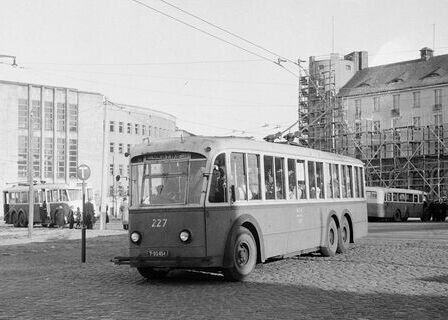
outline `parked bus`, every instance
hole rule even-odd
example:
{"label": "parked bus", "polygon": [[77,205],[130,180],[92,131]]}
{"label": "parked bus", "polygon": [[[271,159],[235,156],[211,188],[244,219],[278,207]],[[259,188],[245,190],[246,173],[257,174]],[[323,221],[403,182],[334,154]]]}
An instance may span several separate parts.
{"label": "parked bus", "polygon": [[[78,186],[70,186],[63,184],[37,184],[33,186],[34,192],[34,224],[41,224],[44,226],[51,226],[55,225],[58,218],[66,223],[70,208],[74,210],[78,208],[82,209],[82,189]],[[6,224],[12,224],[16,227],[26,227],[28,224],[29,200],[29,186],[25,185],[15,185],[3,190],[4,210],[4,220]],[[92,188],[87,188],[86,200],[92,197]]]}
{"label": "parked bus", "polygon": [[311,252],[320,251],[325,257],[346,251],[355,240],[367,234],[367,211],[364,193],[364,172],[363,163],[356,159],[297,146],[257,141],[245,138],[190,137],[164,139],[136,146],[131,151],[131,191],[129,215],[130,257],[115,257],[115,264],[128,264],[146,278],[161,278],[172,268],[192,268],[222,271],[227,280],[241,280],[251,273],[257,263],[262,263],[269,259],[286,257]]}
{"label": "parked bus", "polygon": [[426,196],[425,192],[417,190],[393,188],[373,187],[366,187],[367,208],[369,220],[392,220],[397,222],[401,221],[405,222],[410,218],[419,218],[423,221],[428,221],[428,214],[425,209]]}

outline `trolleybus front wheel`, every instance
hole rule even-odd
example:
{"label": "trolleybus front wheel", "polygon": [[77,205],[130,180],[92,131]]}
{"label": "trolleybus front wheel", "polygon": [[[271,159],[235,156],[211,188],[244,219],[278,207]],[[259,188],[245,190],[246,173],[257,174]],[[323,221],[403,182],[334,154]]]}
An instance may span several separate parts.
{"label": "trolleybus front wheel", "polygon": [[257,246],[254,238],[251,232],[246,227],[239,227],[236,231],[233,243],[228,247],[229,252],[227,253],[231,260],[231,267],[223,270],[223,273],[226,280],[233,281],[241,281],[254,270],[257,259]]}
{"label": "trolleybus front wheel", "polygon": [[338,237],[339,233],[335,220],[331,218],[327,228],[327,233],[325,246],[321,247],[321,251],[322,255],[327,257],[335,255],[337,251],[339,239],[338,241]]}
{"label": "trolleybus front wheel", "polygon": [[342,220],[341,226],[339,230],[337,252],[339,253],[343,253],[347,251],[349,249],[351,237],[351,228],[348,219],[344,216]]}
{"label": "trolleybus front wheel", "polygon": [[137,267],[137,269],[140,274],[141,275],[147,279],[161,279],[165,278],[169,271],[169,269],[157,269],[149,267]]}

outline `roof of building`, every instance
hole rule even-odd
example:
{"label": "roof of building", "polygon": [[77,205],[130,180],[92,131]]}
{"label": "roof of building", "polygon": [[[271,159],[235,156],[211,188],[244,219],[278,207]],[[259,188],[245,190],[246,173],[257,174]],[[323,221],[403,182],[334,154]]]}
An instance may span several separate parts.
{"label": "roof of building", "polygon": [[384,65],[377,66],[363,69],[357,72],[339,91],[339,96],[352,96],[391,91],[424,87],[448,83],[448,54],[430,57],[428,60],[423,59],[419,59]]}

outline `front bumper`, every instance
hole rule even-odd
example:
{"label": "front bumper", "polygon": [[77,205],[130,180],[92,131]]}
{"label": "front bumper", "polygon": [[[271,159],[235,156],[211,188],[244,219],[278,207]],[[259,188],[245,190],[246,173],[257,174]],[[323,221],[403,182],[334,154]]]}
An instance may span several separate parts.
{"label": "front bumper", "polygon": [[138,256],[139,257],[114,257],[111,261],[117,265],[129,265],[132,267],[145,267],[168,268],[207,268],[222,267],[222,258],[218,257],[190,257],[168,258],[164,258],[162,259],[158,258]]}

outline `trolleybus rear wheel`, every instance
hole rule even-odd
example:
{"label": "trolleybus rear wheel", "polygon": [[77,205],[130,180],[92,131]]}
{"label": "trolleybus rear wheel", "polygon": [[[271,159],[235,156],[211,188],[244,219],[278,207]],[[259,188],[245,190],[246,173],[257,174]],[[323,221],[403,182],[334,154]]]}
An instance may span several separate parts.
{"label": "trolleybus rear wheel", "polygon": [[169,269],[157,269],[149,267],[137,267],[138,272],[144,277],[147,279],[161,279],[165,278],[169,271]]}
{"label": "trolleybus rear wheel", "polygon": [[400,222],[402,218],[401,215],[401,211],[398,209],[397,209],[394,214],[393,217],[393,221],[398,222]]}
{"label": "trolleybus rear wheel", "polygon": [[257,246],[254,238],[251,232],[247,228],[243,227],[239,227],[236,232],[233,243],[229,247],[229,252],[227,253],[231,259],[232,266],[223,270],[223,273],[226,280],[233,281],[238,281],[242,280],[254,270],[256,264],[257,258]]}
{"label": "trolleybus rear wheel", "polygon": [[343,253],[347,251],[349,249],[351,237],[351,228],[347,218],[344,216],[342,220],[341,226],[339,230],[337,252],[339,253]]}
{"label": "trolleybus rear wheel", "polygon": [[25,227],[27,226],[26,217],[25,219],[25,214],[22,212],[20,212],[18,216],[18,226],[21,227]]}
{"label": "trolleybus rear wheel", "polygon": [[327,228],[326,241],[325,246],[321,247],[321,252],[323,256],[333,256],[336,254],[338,246],[338,234],[339,234],[337,226],[335,220],[331,218]]}

